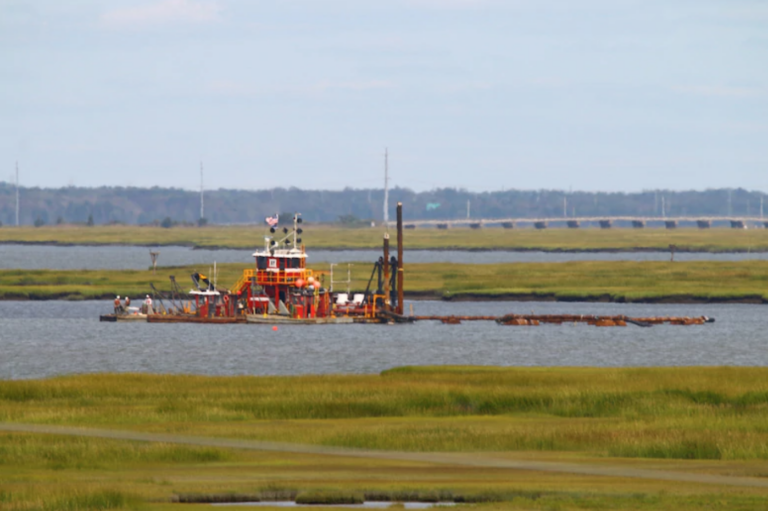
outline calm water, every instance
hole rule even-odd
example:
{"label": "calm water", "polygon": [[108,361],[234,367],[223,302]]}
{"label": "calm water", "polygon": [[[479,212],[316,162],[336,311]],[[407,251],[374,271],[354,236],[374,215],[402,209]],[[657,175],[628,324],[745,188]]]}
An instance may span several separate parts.
{"label": "calm water", "polygon": [[[75,246],[67,247],[32,245],[0,245],[0,269],[147,269],[151,264],[148,247],[114,246],[92,247]],[[670,257],[668,252],[612,253],[562,253],[493,251],[483,252],[407,250],[404,257],[406,261],[417,263],[443,262],[464,263],[543,262],[560,262],[586,260],[596,260],[667,261]],[[210,265],[215,261],[221,263],[253,263],[251,255],[255,249],[195,250],[186,247],[172,246],[157,249],[160,253],[158,260],[159,266],[174,266],[198,264]],[[328,263],[377,260],[382,252],[373,250],[345,251],[311,250],[309,261],[313,263]],[[753,259],[768,260],[768,253],[711,254],[707,253],[677,253],[674,258],[679,261],[710,260],[742,260]]]}
{"label": "calm water", "polygon": [[470,303],[413,302],[415,314],[463,314],[548,313],[654,315],[705,315],[717,318],[714,324],[687,327],[673,326],[602,328],[577,325],[526,327],[506,327],[485,321],[450,326],[428,321],[411,325],[349,325],[281,326],[276,333],[269,325],[218,325],[119,323],[99,323],[98,314],[111,311],[110,302],[0,302],[0,379],[38,378],[61,374],[103,372],[188,373],[214,375],[277,375],[347,373],[375,373],[398,365],[465,364],[520,366],[658,366],[733,365],[768,366],[768,308],[758,305],[635,305],[617,304],[510,302]]}

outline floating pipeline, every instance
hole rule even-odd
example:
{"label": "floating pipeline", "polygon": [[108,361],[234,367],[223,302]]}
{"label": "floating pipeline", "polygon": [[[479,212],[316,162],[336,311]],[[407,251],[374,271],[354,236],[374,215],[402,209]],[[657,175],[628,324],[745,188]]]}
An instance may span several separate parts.
{"label": "floating pipeline", "polygon": [[713,323],[715,320],[706,316],[694,317],[630,317],[622,315],[612,316],[577,315],[513,315],[504,316],[496,320],[498,324],[509,325],[531,325],[542,324],[585,323],[589,325],[601,327],[634,325],[642,327],[664,324],[686,326]]}
{"label": "floating pipeline", "polygon": [[701,325],[708,323],[714,323],[716,319],[705,316],[695,317],[630,317],[622,315],[614,316],[574,315],[527,315],[509,314],[501,317],[491,316],[412,316],[392,318],[401,322],[410,321],[439,321],[444,324],[460,324],[465,321],[494,321],[499,324],[510,326],[537,326],[543,324],[552,324],[556,325],[569,324],[585,324],[600,327],[624,327],[629,324],[641,327],[649,327],[663,324],[684,326]]}

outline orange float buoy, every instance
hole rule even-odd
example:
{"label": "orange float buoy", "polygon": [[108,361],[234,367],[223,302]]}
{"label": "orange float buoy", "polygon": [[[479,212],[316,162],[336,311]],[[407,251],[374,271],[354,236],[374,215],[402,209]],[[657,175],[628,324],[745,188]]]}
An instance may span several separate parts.
{"label": "orange float buoy", "polygon": [[278,331],[278,327],[277,326],[273,326],[272,329],[274,331]]}

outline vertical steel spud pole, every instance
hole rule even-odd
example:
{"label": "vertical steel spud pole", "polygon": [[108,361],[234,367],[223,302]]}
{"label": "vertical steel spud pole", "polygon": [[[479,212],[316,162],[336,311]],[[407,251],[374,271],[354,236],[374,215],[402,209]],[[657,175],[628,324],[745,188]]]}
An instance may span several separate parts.
{"label": "vertical steel spud pole", "polygon": [[390,264],[389,260],[390,256],[389,249],[389,233],[384,234],[383,245],[383,273],[385,301],[385,309],[390,312],[391,302],[390,272]]}
{"label": "vertical steel spud pole", "polygon": [[397,231],[398,267],[397,288],[398,295],[397,314],[403,315],[404,307],[404,291],[403,287],[404,283],[403,245],[403,231],[402,208],[402,202],[397,202]]}

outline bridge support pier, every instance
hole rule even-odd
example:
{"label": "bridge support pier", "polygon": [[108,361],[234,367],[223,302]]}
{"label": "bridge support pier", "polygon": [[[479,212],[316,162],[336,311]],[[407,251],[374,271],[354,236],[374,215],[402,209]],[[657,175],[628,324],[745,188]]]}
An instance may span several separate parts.
{"label": "bridge support pier", "polygon": [[697,220],[697,227],[700,229],[707,229],[711,227],[711,221],[709,220]]}
{"label": "bridge support pier", "polygon": [[575,220],[569,220],[565,223],[567,223],[567,227],[571,229],[575,229],[580,228],[580,224],[579,221]]}
{"label": "bridge support pier", "polygon": [[673,229],[677,228],[678,224],[676,220],[665,220],[665,225],[666,229]]}
{"label": "bridge support pier", "polygon": [[478,222],[474,223],[470,223],[469,226],[472,229],[480,229],[482,228],[482,224],[481,222]]}
{"label": "bridge support pier", "polygon": [[546,229],[548,226],[547,222],[545,221],[536,221],[538,222],[534,222],[534,225],[535,229],[540,230]]}
{"label": "bridge support pier", "polygon": [[502,222],[501,224],[504,229],[512,229],[515,227],[515,223],[513,222]]}
{"label": "bridge support pier", "polygon": [[608,229],[612,227],[612,223],[610,219],[607,219],[603,220],[599,220],[599,225],[601,229]]}
{"label": "bridge support pier", "polygon": [[744,221],[740,220],[731,220],[730,223],[731,224],[731,228],[738,229],[746,229],[746,225]]}
{"label": "bridge support pier", "polygon": [[632,227],[637,229],[640,228],[644,228],[645,226],[645,221],[643,220],[632,220]]}

